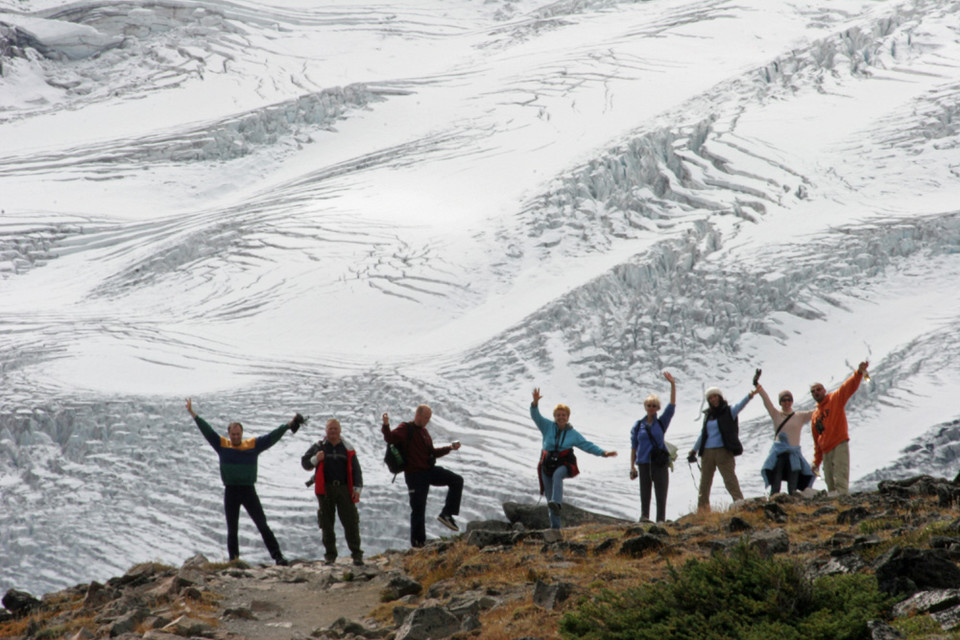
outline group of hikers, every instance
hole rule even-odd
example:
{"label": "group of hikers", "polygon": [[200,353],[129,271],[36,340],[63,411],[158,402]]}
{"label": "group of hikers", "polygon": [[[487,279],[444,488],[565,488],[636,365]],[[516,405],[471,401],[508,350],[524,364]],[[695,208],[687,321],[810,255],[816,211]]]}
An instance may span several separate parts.
{"label": "group of hikers", "polygon": [[[820,382],[809,387],[816,406],[811,411],[793,411],[794,395],[786,390],[779,392],[777,408],[759,381],[759,369],[751,390],[732,407],[717,386],[706,389],[701,431],[687,459],[700,464],[698,511],[709,511],[712,481],[717,470],[734,502],[743,501],[734,459],[744,451],[739,439],[738,414],[759,393],[774,425],[774,441],[760,471],[771,495],[779,493],[785,480],[789,494],[807,489],[822,470],[828,492],[842,494],[849,492],[849,442],[845,405],[866,377],[868,362],[861,362],[855,372],[830,394]],[[310,482],[318,501],[317,516],[325,551],[324,562],[331,565],[338,559],[334,519],[339,518],[354,565],[364,565],[357,506],[363,487],[362,472],[355,448],[342,437],[339,420],[329,419],[324,438],[312,445],[301,458],[302,468],[314,472]],[[238,527],[240,506],[244,507],[257,527],[272,558],[279,566],[288,564],[266,519],[255,488],[258,455],[275,444],[288,430],[296,433],[306,419],[300,414],[264,436],[244,439],[240,422],[229,423],[226,437],[220,436],[194,410],[190,398],[185,405],[204,437],[218,453],[223,484],[229,560],[239,558]],[[462,476],[437,465],[435,460],[461,447],[459,441],[436,448],[426,427],[432,416],[432,409],[423,403],[416,408],[414,418],[391,429],[388,413],[382,415],[381,431],[385,442],[400,452],[410,503],[410,546],[419,548],[426,544],[426,507],[430,486],[449,488],[437,520],[452,531],[460,531],[457,523],[464,484]],[[670,401],[662,411],[659,396],[650,393],[644,400],[645,415],[635,422],[630,433],[630,479],[639,481],[642,522],[650,518],[651,493],[656,500],[656,522],[666,521],[666,501],[674,454],[664,438],[676,409],[676,381],[668,371],[662,374],[670,385]],[[541,455],[537,467],[541,495],[546,495],[550,526],[556,529],[562,528],[563,481],[579,474],[574,447],[596,456],[611,457],[618,455],[589,441],[570,425],[570,407],[559,403],[553,410],[553,420],[544,417],[539,411],[540,388],[533,389],[530,416],[542,435]],[[801,452],[800,437],[805,424],[810,424],[814,443],[813,465],[809,464]]]}

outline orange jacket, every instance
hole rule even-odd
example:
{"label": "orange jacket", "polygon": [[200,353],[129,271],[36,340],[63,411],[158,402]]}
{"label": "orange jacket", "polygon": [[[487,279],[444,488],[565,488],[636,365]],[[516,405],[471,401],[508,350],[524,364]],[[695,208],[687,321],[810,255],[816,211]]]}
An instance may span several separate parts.
{"label": "orange jacket", "polygon": [[[813,466],[817,467],[821,464],[824,454],[832,450],[841,443],[849,440],[847,420],[845,413],[845,405],[859,387],[863,376],[858,370],[840,386],[837,390],[826,395],[823,401],[818,404],[811,418],[811,427],[815,450]],[[823,432],[819,434],[817,426],[822,417]]]}

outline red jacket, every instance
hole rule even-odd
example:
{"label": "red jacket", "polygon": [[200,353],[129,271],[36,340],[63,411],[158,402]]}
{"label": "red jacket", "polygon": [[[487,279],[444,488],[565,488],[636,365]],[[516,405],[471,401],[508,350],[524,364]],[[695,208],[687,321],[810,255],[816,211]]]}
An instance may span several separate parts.
{"label": "red jacket", "polygon": [[[840,386],[837,390],[826,395],[823,401],[818,404],[811,418],[811,426],[815,449],[813,464],[815,467],[821,464],[824,454],[832,450],[840,444],[849,440],[847,419],[845,413],[845,406],[847,402],[857,390],[862,380],[862,375],[858,370]],[[817,424],[822,418],[823,434],[818,431]]]}
{"label": "red jacket", "polygon": [[416,425],[413,421],[401,423],[394,431],[384,424],[381,428],[385,441],[398,447],[404,455],[405,463],[405,474],[420,472],[430,469],[437,458],[446,455],[452,450],[451,446],[434,447],[432,439],[426,428]]}
{"label": "red jacket", "polygon": [[[359,502],[359,498],[354,491],[354,466],[356,454],[355,449],[345,440],[341,438],[341,442],[346,450],[347,454],[347,485],[353,502]],[[320,460],[317,464],[314,479],[315,495],[320,496],[325,495],[324,461]]]}

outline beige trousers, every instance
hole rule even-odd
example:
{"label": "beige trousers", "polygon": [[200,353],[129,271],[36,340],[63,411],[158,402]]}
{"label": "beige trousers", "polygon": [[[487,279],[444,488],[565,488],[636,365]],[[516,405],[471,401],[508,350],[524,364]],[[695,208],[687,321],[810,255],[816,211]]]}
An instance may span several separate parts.
{"label": "beige trousers", "polygon": [[698,499],[698,511],[710,511],[710,495],[714,474],[719,470],[727,490],[735,501],[744,500],[735,471],[736,464],[734,455],[725,448],[705,448],[701,460],[702,465]]}
{"label": "beige trousers", "polygon": [[830,493],[849,494],[849,441],[844,441],[823,456],[822,469],[825,482]]}

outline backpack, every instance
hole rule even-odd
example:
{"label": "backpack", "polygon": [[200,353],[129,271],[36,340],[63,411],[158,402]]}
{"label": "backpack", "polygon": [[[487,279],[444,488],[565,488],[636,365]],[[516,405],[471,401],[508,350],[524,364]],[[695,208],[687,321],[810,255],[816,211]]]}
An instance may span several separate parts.
{"label": "backpack", "polygon": [[[384,461],[389,471],[394,474],[393,483],[396,479],[396,476],[404,471],[406,462],[403,451],[396,445],[388,443],[385,451]],[[412,430],[408,424],[406,441],[408,444],[412,435]]]}

